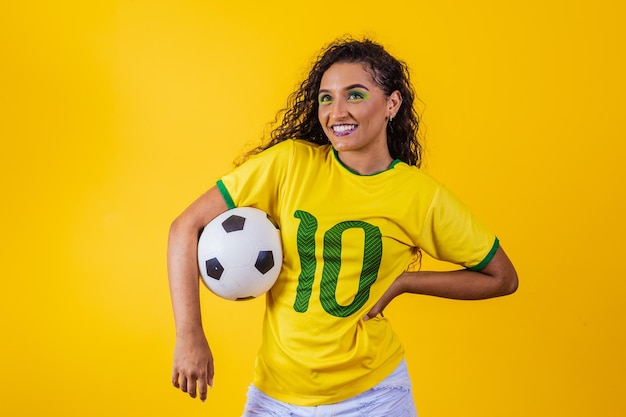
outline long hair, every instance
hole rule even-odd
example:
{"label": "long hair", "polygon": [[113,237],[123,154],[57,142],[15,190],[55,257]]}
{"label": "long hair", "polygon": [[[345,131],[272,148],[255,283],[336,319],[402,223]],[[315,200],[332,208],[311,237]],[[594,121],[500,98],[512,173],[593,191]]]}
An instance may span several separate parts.
{"label": "long hair", "polygon": [[287,106],[277,113],[275,121],[277,125],[271,132],[268,142],[250,151],[245,157],[258,153],[276,144],[289,139],[300,139],[319,144],[330,144],[329,140],[326,136],[318,119],[318,94],[322,77],[327,70],[335,63],[360,63],[369,72],[377,86],[383,90],[387,97],[397,90],[401,93],[402,103],[394,119],[387,124],[387,142],[391,157],[402,161],[410,165],[420,166],[422,161],[422,146],[417,138],[420,120],[414,107],[415,93],[410,80],[409,70],[406,64],[390,55],[381,45],[368,39],[360,40],[349,38],[340,38],[324,48],[313,65],[307,77],[293,93],[288,97]]}

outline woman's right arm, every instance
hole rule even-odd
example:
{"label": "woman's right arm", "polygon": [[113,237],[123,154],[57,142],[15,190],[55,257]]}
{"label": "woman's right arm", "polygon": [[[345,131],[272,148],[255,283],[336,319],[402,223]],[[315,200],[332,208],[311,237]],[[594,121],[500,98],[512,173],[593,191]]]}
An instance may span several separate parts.
{"label": "woman's right arm", "polygon": [[169,234],[167,255],[169,284],[176,329],[176,343],[173,362],[172,381],[174,386],[189,394],[194,399],[198,393],[201,400],[206,401],[208,386],[212,386],[214,373],[213,358],[202,325],[199,292],[199,275],[197,261],[197,246],[199,234],[205,225],[218,215],[227,210],[227,206],[217,187],[213,187],[191,204],[171,225]]}

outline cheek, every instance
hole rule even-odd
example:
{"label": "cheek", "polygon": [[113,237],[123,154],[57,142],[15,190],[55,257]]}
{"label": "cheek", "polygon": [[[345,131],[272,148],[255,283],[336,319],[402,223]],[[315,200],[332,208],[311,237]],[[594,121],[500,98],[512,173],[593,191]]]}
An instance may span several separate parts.
{"label": "cheek", "polygon": [[371,105],[367,106],[363,106],[361,109],[360,108],[362,117],[364,117],[368,119],[376,119],[378,115],[379,117],[384,111],[384,107],[379,105]]}
{"label": "cheek", "polygon": [[328,116],[328,110],[322,107],[319,107],[317,113],[319,123],[321,124],[324,129],[325,127],[325,120],[326,120]]}

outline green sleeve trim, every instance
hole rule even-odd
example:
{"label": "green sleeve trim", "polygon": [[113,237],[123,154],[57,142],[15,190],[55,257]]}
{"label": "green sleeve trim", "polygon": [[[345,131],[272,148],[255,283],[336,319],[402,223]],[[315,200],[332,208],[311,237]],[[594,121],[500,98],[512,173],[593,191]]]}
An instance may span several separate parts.
{"label": "green sleeve trim", "polygon": [[221,179],[216,182],[217,187],[225,201],[228,208],[229,209],[237,208],[230,194]]}
{"label": "green sleeve trim", "polygon": [[490,251],[484,259],[477,265],[468,269],[475,271],[479,271],[486,267],[488,263],[492,260],[499,247],[499,239],[496,237],[495,241]]}

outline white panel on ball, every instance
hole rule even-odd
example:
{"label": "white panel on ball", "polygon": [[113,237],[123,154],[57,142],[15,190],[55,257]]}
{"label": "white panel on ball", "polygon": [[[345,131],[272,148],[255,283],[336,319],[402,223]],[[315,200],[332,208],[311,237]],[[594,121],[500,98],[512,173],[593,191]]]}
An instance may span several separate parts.
{"label": "white panel on ball", "polygon": [[216,295],[229,300],[243,300],[260,296],[270,289],[278,277],[282,266],[282,248],[279,229],[264,211],[250,207],[238,207],[222,213],[204,227],[198,242],[198,264],[203,283]]}

